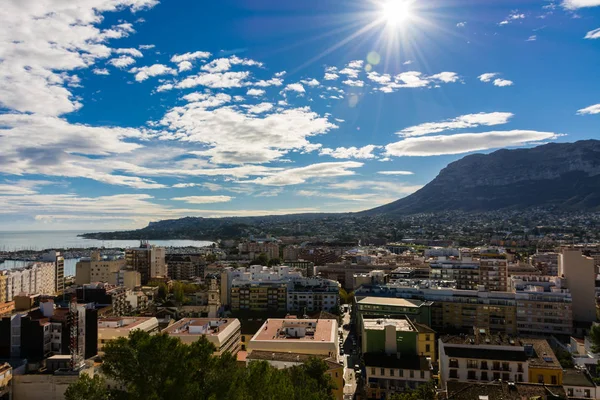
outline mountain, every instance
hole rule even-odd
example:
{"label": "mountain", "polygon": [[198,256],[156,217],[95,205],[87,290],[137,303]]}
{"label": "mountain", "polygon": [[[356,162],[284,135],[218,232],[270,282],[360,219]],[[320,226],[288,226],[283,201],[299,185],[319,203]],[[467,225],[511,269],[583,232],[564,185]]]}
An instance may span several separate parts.
{"label": "mountain", "polygon": [[523,209],[533,207],[556,207],[567,210],[600,210],[600,140],[587,140],[573,143],[551,143],[528,149],[499,150],[489,154],[476,154],[467,156],[450,164],[440,172],[436,178],[417,192],[400,200],[360,213],[362,215],[402,215],[448,211],[489,211],[501,209]]}

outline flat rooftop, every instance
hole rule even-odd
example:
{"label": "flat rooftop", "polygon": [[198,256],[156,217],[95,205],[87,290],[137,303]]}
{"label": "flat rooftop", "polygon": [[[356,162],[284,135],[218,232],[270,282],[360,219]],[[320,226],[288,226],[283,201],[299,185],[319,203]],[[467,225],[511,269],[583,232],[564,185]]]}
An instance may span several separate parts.
{"label": "flat rooftop", "polygon": [[358,304],[379,305],[386,305],[402,307],[419,307],[422,302],[420,301],[413,301],[405,299],[400,298],[378,297],[366,297],[357,302]]}
{"label": "flat rooftop", "polygon": [[98,319],[98,329],[123,329],[130,330],[134,329],[138,327],[144,323],[156,318],[154,317],[107,317]]}
{"label": "flat rooftop", "polygon": [[396,331],[405,331],[403,332],[417,331],[413,325],[409,320],[405,319],[363,319],[363,325],[365,330],[384,330],[386,326],[393,325],[395,326]]}
{"label": "flat rooftop", "polygon": [[254,336],[251,341],[273,341],[334,342],[338,336],[337,327],[337,321],[332,319],[268,319]]}
{"label": "flat rooftop", "polygon": [[226,318],[222,319],[216,318],[185,318],[176,322],[172,325],[164,329],[162,332],[172,335],[190,335],[194,336],[205,335],[207,336],[216,335],[223,330],[235,323],[236,319],[232,318]]}

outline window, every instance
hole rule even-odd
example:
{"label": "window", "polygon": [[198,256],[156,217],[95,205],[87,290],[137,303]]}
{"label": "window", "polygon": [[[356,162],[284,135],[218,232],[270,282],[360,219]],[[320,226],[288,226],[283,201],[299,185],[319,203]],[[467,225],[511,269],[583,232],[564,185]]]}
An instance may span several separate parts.
{"label": "window", "polygon": [[371,375],[376,375],[376,369],[375,368],[371,368]]}
{"label": "window", "polygon": [[410,378],[414,378],[414,370],[410,370]]}
{"label": "window", "polygon": [[544,379],[543,375],[538,375],[538,383],[544,383]]}
{"label": "window", "polygon": [[573,397],[573,389],[571,388],[570,387],[567,391],[568,397]]}
{"label": "window", "polygon": [[493,379],[495,380],[499,380],[500,378],[500,373],[498,372],[494,372],[493,375]]}
{"label": "window", "polygon": [[385,376],[385,369],[383,368],[380,369],[380,374],[381,376]]}
{"label": "window", "polygon": [[486,371],[482,371],[484,372],[481,372],[481,380],[484,381],[488,381],[488,375]]}
{"label": "window", "polygon": [[467,360],[467,368],[472,369],[477,369],[478,364],[477,360]]}
{"label": "window", "polygon": [[510,371],[510,367],[508,362],[503,362],[502,365],[502,370],[506,371]]}
{"label": "window", "polygon": [[425,338],[426,341],[430,341],[430,336],[428,333]]}
{"label": "window", "polygon": [[523,372],[523,366],[520,362],[518,365],[518,372]]}
{"label": "window", "polygon": [[510,374],[508,373],[503,373],[502,376],[502,380],[505,381],[509,381],[510,379]]}
{"label": "window", "polygon": [[421,379],[425,379],[425,371],[420,371],[420,373]]}
{"label": "window", "polygon": [[494,361],[493,364],[493,369],[496,370],[500,370],[500,362]]}
{"label": "window", "polygon": [[468,379],[471,380],[475,380],[477,379],[476,374],[476,372],[471,370],[472,371],[468,371]]}
{"label": "window", "polygon": [[454,369],[451,369],[449,375],[450,378],[458,379],[458,370]]}
{"label": "window", "polygon": [[481,361],[481,367],[479,367],[483,370],[487,370],[488,368],[487,361]]}
{"label": "window", "polygon": [[591,397],[590,392],[590,390],[588,389],[584,389],[584,397],[589,398]]}
{"label": "window", "polygon": [[458,360],[456,359],[450,359],[449,362],[449,366],[452,368],[458,368]]}
{"label": "window", "polygon": [[425,350],[426,352],[430,352],[431,351],[430,346],[430,344],[426,344],[426,348]]}
{"label": "window", "polygon": [[389,375],[392,377],[395,376],[395,372],[394,369],[390,369]]}
{"label": "window", "polygon": [[553,375],[552,377],[551,375],[551,384],[553,385],[557,385],[557,376]]}
{"label": "window", "polygon": [[399,377],[403,377],[404,375],[403,371],[405,370],[401,369],[399,371]]}

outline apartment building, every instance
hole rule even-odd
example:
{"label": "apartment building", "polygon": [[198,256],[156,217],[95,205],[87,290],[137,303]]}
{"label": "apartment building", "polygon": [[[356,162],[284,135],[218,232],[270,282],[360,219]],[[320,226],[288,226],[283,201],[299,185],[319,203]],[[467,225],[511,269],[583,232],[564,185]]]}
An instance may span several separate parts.
{"label": "apartment building", "polygon": [[[368,398],[388,398],[396,393],[414,389],[430,381],[432,377],[431,358],[418,354],[419,330],[408,318],[395,318],[393,319],[364,319],[362,323],[362,344],[363,358],[365,366]],[[433,346],[429,352],[434,353]],[[430,338],[431,343],[435,340]]]}
{"label": "apartment building", "polygon": [[54,266],[54,281],[55,285],[54,292],[57,293],[62,293],[65,287],[64,284],[64,258],[60,252],[56,251],[50,251],[42,256],[42,261],[52,263]]}
{"label": "apartment building", "polygon": [[397,268],[397,264],[362,264],[344,262],[340,263],[329,263],[325,265],[315,267],[318,275],[326,279],[338,281],[345,290],[350,291],[354,290],[353,283],[354,283],[353,278],[355,274],[359,274],[368,273],[374,270],[380,270],[387,274]]}
{"label": "apartment building", "polygon": [[337,311],[339,308],[339,284],[334,281],[318,278],[304,278],[300,279],[296,279],[289,283],[287,289],[287,310],[291,312],[300,312],[311,313],[321,311]]}
{"label": "apartment building", "polygon": [[[469,333],[474,325],[493,332],[504,332],[510,334],[572,335],[573,329],[573,320],[571,310],[571,293],[565,289],[549,285],[547,289],[543,287],[537,289],[527,285],[521,290],[515,290],[508,292],[493,292],[482,290],[459,290],[447,282],[409,280],[380,285],[364,286],[356,290],[355,297],[358,301],[365,297],[376,297],[428,301],[433,302],[431,309],[431,327],[438,331],[457,330]],[[550,315],[542,315],[545,313],[561,313],[561,319],[554,318]],[[517,315],[526,316],[527,322],[523,321],[517,325]],[[534,311],[540,317],[534,317]]]}
{"label": "apartment building", "polygon": [[297,319],[293,318],[281,319],[271,319],[266,320],[256,334],[252,337],[248,343],[247,350],[250,355],[254,350],[269,352],[294,353],[326,356],[338,360],[339,342],[337,321],[332,319]]}
{"label": "apartment building", "polygon": [[139,248],[134,248],[126,249],[126,265],[128,269],[131,269],[139,272],[141,276],[141,281],[142,285],[146,285],[154,278],[163,278],[167,276],[167,266],[165,260],[165,249],[161,247],[156,247],[151,245],[147,242],[142,241]]}
{"label": "apartment building", "polygon": [[216,347],[215,355],[220,355],[226,352],[236,355],[240,349],[240,345],[241,325],[239,319],[184,318],[164,329],[162,331],[170,336],[177,337],[184,343],[189,344],[194,342],[203,336]]}
{"label": "apartment building", "polygon": [[566,335],[572,333],[573,315],[570,291],[564,287],[565,280],[556,276],[514,275],[510,281],[510,286],[514,291],[517,304],[516,314],[517,330],[522,335]]}
{"label": "apartment building", "polygon": [[508,290],[508,262],[506,259],[489,257],[484,255],[480,259],[479,263],[480,275],[480,284],[490,291],[502,291],[504,292]]}
{"label": "apartment building", "polygon": [[127,315],[130,311],[130,306],[127,299],[128,290],[124,287],[111,285],[104,283],[93,283],[80,286],[76,290],[77,300],[82,303],[93,303],[98,306],[111,307],[111,315],[118,316]]}
{"label": "apartment building", "polygon": [[7,275],[1,272],[0,273],[0,304],[7,302],[7,289],[8,291],[7,284]]}
{"label": "apartment building", "polygon": [[238,250],[240,255],[245,256],[249,259],[252,260],[256,259],[260,254],[265,254],[269,260],[274,259],[280,259],[279,250],[279,245],[277,240],[273,238],[252,238],[248,241],[243,242],[238,245]]}
{"label": "apartment building", "polygon": [[126,263],[125,258],[113,257],[102,257],[98,251],[92,252],[91,257],[82,258],[76,265],[75,285],[81,285],[96,282],[104,282],[114,285],[118,285],[119,271],[125,267]]}
{"label": "apartment building", "polygon": [[558,270],[559,254],[554,252],[547,252],[545,253],[537,253],[531,256],[531,264],[539,270],[543,275],[552,276],[558,276]]}
{"label": "apartment building", "polygon": [[431,325],[431,310],[432,302],[423,301],[411,299],[395,298],[369,297],[355,297],[355,309],[358,325],[360,326],[363,320],[371,318],[382,318],[387,316],[393,318],[406,316],[412,320],[427,325]]}
{"label": "apartment building", "polygon": [[4,363],[0,365],[0,399],[9,400],[12,393],[12,387],[13,369],[9,363]]}
{"label": "apartment building", "polygon": [[596,321],[595,278],[596,280],[597,269],[593,258],[584,256],[580,248],[562,248],[558,260],[558,275],[565,278],[566,287],[570,290],[572,298],[572,310],[573,320],[575,321],[589,324]]}
{"label": "apartment building", "polygon": [[442,256],[435,261],[430,262],[430,279],[450,281],[456,281],[456,289],[471,290],[476,290],[480,284],[480,266],[479,261],[476,261],[469,258],[457,259],[448,259]]}
{"label": "apartment building", "polygon": [[202,278],[204,277],[204,269],[207,264],[206,259],[203,255],[197,254],[167,254],[165,259],[168,267],[168,275],[171,279],[178,280],[190,280],[197,277]]}
{"label": "apartment building", "polygon": [[158,321],[156,317],[107,317],[98,319],[98,350],[101,351],[106,343],[111,340],[114,340],[123,337],[127,338],[132,331],[139,330],[150,333],[154,333],[159,331]]}
{"label": "apartment building", "polygon": [[498,334],[490,334],[484,329],[475,328],[473,335],[444,336],[438,340],[440,379],[441,386],[445,389],[449,381],[470,382],[483,382],[498,381],[539,383],[549,385],[562,385],[563,370],[547,341],[543,339],[522,338]]}
{"label": "apartment building", "polygon": [[234,282],[231,288],[231,308],[234,312],[242,310],[264,312],[268,311],[273,312],[280,312],[287,311],[287,290],[288,284],[285,282],[263,282],[259,283],[255,282]]}
{"label": "apartment building", "polygon": [[4,295],[4,301],[12,301],[14,297],[20,294],[30,295],[34,294],[53,295],[56,293],[55,272],[55,264],[43,262],[45,263],[33,263],[27,267],[0,271],[2,288],[0,290]]}

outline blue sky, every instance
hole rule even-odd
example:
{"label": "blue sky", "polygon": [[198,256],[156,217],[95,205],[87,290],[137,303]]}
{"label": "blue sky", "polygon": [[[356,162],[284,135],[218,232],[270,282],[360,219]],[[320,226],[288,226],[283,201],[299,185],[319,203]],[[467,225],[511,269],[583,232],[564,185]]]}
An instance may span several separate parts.
{"label": "blue sky", "polygon": [[414,192],[434,178],[445,165],[470,153],[531,146],[552,141],[568,142],[600,137],[600,0],[533,1],[401,0],[313,0],[297,1],[253,0],[197,1],[117,0],[41,1],[6,0],[0,13],[0,220],[1,230],[70,229],[94,230],[144,227],[148,221],[186,216],[236,216],[310,212],[358,211],[381,205]]}

